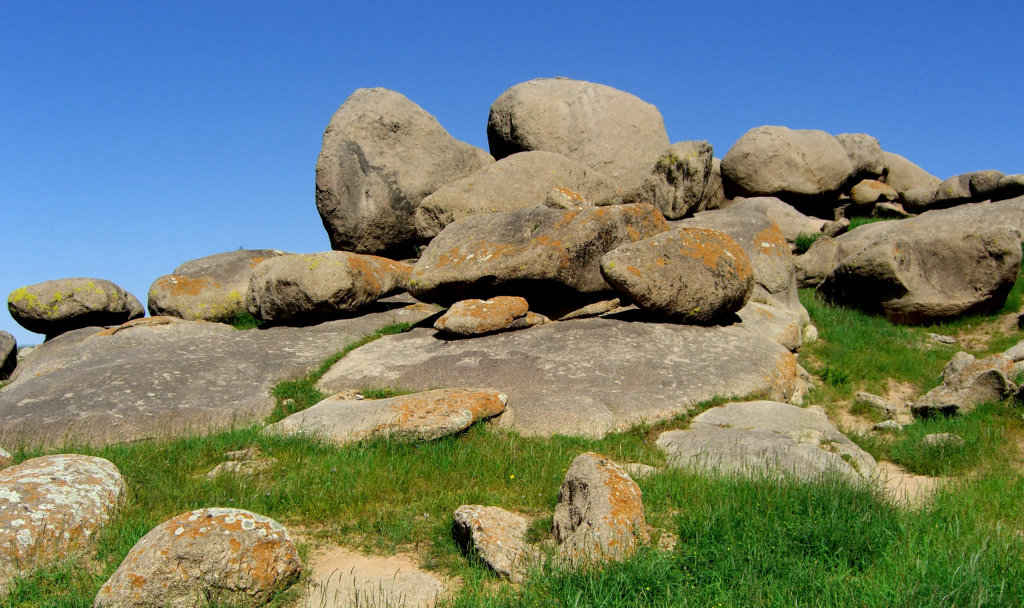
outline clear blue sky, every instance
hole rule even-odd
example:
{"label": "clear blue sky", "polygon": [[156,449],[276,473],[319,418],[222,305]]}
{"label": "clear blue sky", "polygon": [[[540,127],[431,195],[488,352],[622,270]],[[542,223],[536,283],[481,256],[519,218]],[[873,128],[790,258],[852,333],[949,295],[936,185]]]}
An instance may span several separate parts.
{"label": "clear blue sky", "polygon": [[[355,88],[380,86],[398,90],[435,116],[455,137],[486,149],[486,120],[490,103],[508,87],[532,78],[562,76],[602,83],[633,93],[660,108],[671,140],[707,139],[720,157],[748,129],[765,124],[873,134],[887,150],[903,154],[939,177],[988,168],[1024,173],[1024,2],[998,2],[476,2],[37,2],[10,0],[0,4],[0,296],[29,283],[82,275],[113,280],[144,300],[150,283],[185,260],[242,247],[308,252],[330,248],[314,203],[314,169],[323,131],[334,111]],[[21,344],[39,343],[42,337],[24,331],[3,311],[0,328],[15,334]]]}

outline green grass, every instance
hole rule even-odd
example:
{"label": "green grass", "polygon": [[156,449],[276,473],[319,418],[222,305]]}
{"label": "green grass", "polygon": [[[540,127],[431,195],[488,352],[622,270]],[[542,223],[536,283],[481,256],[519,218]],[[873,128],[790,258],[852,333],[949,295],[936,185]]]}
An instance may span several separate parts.
{"label": "green grass", "polygon": [[265,323],[262,319],[258,319],[245,310],[240,310],[235,312],[229,324],[238,330],[247,330],[257,328]]}
{"label": "green grass", "polygon": [[342,350],[330,356],[315,369],[305,376],[294,380],[282,381],[271,390],[271,396],[275,398],[275,408],[267,422],[276,422],[294,413],[311,407],[328,396],[317,389],[315,385],[332,366],[353,350],[377,340],[386,335],[392,335],[408,331],[412,326],[408,323],[403,322],[388,325],[346,345]]}
{"label": "green grass", "polygon": [[797,237],[794,243],[794,249],[796,254],[802,254],[806,252],[817,239],[824,237],[823,233],[819,232],[817,233],[800,233]]}
{"label": "green grass", "polygon": [[846,231],[851,231],[863,225],[875,223],[883,221],[889,221],[896,218],[868,217],[854,217],[850,219],[850,225]]}

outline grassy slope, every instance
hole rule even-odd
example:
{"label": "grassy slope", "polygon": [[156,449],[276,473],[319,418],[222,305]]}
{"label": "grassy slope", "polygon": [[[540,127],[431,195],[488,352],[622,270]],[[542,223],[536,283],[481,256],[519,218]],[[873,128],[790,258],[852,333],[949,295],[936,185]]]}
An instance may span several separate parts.
{"label": "grassy slope", "polygon": [[[78,560],[55,564],[17,582],[1,606],[90,607],[96,591],[135,542],[152,527],[178,513],[205,506],[235,506],[268,515],[304,532],[307,538],[388,553],[400,548],[419,552],[424,565],[462,577],[466,586],[451,602],[459,606],[1019,606],[1024,595],[1024,481],[1018,469],[1021,415],[1012,403],[990,404],[964,419],[913,424],[888,438],[859,438],[868,450],[927,472],[961,475],[921,511],[897,510],[871,490],[835,484],[770,483],[706,478],[668,471],[640,481],[649,523],[677,533],[680,542],[672,553],[645,549],[632,559],[597,572],[539,570],[517,589],[501,583],[481,565],[462,556],[450,536],[452,511],[462,503],[495,504],[536,517],[532,537],[544,539],[565,468],[578,453],[593,449],[622,462],[664,463],[650,429],[640,428],[600,440],[524,438],[477,427],[462,435],[419,446],[372,440],[341,449],[308,439],[263,436],[256,427],[166,443],[144,443],[83,451],[108,458],[120,467],[128,482],[129,497],[93,550]],[[927,332],[955,333],[959,328],[898,328],[879,320],[821,305],[808,292],[802,295],[824,338],[800,354],[805,365],[824,378],[812,401],[832,407],[859,389],[882,391],[889,376],[925,389],[937,382],[937,374],[954,349],[924,346]],[[226,451],[252,446],[279,461],[271,471],[255,477],[204,477]],[[328,365],[274,390],[281,408],[273,418],[312,404],[320,397],[312,386]],[[918,445],[922,434],[949,430],[966,437],[965,447],[954,453],[928,453]],[[295,602],[295,592],[276,598],[277,606]],[[1017,333],[995,339],[1010,342],[1023,337]]]}

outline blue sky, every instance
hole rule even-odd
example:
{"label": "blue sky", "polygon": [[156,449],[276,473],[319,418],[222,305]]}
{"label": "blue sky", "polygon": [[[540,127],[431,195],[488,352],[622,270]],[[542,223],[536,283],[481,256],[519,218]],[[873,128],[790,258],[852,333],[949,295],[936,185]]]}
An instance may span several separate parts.
{"label": "blue sky", "polygon": [[[563,76],[602,83],[633,93],[660,108],[671,140],[707,139],[720,157],[748,129],[765,124],[873,134],[886,150],[901,153],[939,177],[988,168],[1024,173],[1024,37],[1024,2],[655,2],[469,2],[465,3],[385,2],[9,2],[0,5],[0,294],[47,279],[82,276],[111,279],[144,300],[150,283],[185,260],[242,247],[308,252],[330,248],[314,202],[314,169],[323,131],[334,110],[358,87],[382,86],[399,91],[438,118],[455,137],[486,149],[486,119],[490,104],[507,88],[531,78]],[[0,325],[25,345],[42,339],[23,330],[4,311]]]}

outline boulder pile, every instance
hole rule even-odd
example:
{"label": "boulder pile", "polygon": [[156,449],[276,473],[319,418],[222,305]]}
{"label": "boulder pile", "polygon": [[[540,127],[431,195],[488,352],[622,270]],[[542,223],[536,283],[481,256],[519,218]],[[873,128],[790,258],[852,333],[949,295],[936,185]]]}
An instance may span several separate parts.
{"label": "boulder pile", "polygon": [[[20,288],[7,297],[12,318],[47,341],[20,358],[13,337],[0,332],[0,437],[19,444],[51,448],[68,442],[98,445],[205,431],[266,419],[275,405],[269,390],[281,380],[296,378],[362,337],[372,339],[308,380],[329,397],[266,428],[267,433],[314,434],[341,445],[381,436],[404,441],[432,441],[483,421],[527,435],[597,436],[677,416],[712,398],[754,396],[761,401],[729,403],[697,415],[689,429],[665,432],[657,439],[671,466],[718,474],[783,474],[809,480],[832,474],[857,483],[873,478],[877,464],[812,408],[801,409],[808,382],[793,353],[818,334],[796,294],[799,286],[813,286],[824,299],[908,324],[951,319],[1002,307],[1020,271],[1024,213],[1024,177],[984,169],[941,179],[888,150],[870,135],[762,126],[749,130],[719,160],[706,140],[670,142],[659,109],[633,95],[599,84],[554,77],[517,84],[493,101],[486,126],[489,151],[455,140],[431,115],[398,92],[359,88],[339,107],[327,125],[316,166],[315,201],[333,250],[309,253],[246,249],[197,258],[154,280],[148,294],[149,319],[137,298],[107,280],[84,278],[57,279]],[[259,604],[297,579],[302,566],[282,525],[247,511],[210,508],[181,514],[146,534],[100,591],[98,606],[189,605],[189,598]],[[0,571],[7,578],[56,552],[79,548],[118,502],[124,485],[113,465],[85,456],[49,456],[0,471],[0,517],[11,537]],[[649,538],[638,487],[622,466],[589,452],[570,464],[552,521],[558,557],[574,564],[626,557]],[[1024,354],[1009,352],[977,361],[965,354],[949,362],[940,386],[909,405],[861,396],[890,419],[908,409],[921,416],[958,413],[1019,390],[1013,381]],[[461,544],[503,575],[518,581],[539,554],[522,539],[529,523],[496,507],[465,505],[455,513],[455,532]],[[66,507],[64,526],[32,528],[16,513],[51,510]],[[396,386],[423,392],[379,400],[361,399],[365,386]],[[212,472],[262,470],[275,465],[249,457]],[[240,332],[226,325],[246,316],[261,329]],[[863,217],[897,219],[848,229]],[[35,476],[46,474],[62,480],[41,488]]]}

